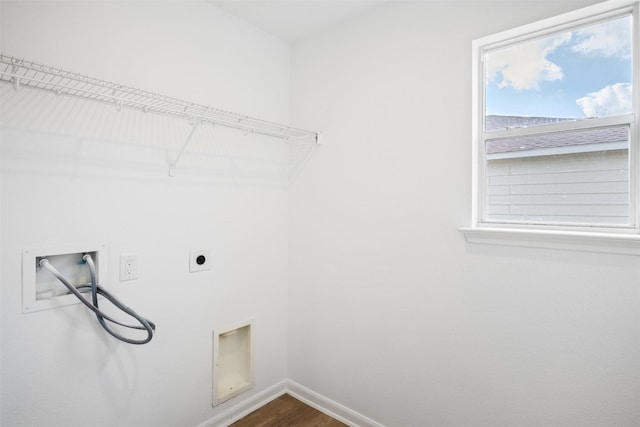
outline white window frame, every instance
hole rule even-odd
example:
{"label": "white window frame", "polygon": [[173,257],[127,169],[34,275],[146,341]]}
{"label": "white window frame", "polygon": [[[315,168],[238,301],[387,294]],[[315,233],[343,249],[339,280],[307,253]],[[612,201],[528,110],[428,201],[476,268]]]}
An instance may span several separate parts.
{"label": "white window frame", "polygon": [[[640,213],[638,193],[640,189],[639,133],[640,85],[639,21],[638,16],[640,0],[611,0],[599,4],[475,40],[472,44],[472,212],[471,226],[460,228],[468,242],[505,245],[640,255]],[[484,132],[485,100],[485,81],[483,61],[485,52],[535,39],[542,38],[629,14],[632,16],[633,58],[632,94],[634,113],[624,116],[609,117],[539,126],[525,130],[513,129],[498,132]],[[485,220],[486,199],[485,192],[486,186],[484,141],[497,137],[517,136],[524,133],[564,131],[627,123],[630,127],[629,156],[630,226],[617,226],[516,223]]]}

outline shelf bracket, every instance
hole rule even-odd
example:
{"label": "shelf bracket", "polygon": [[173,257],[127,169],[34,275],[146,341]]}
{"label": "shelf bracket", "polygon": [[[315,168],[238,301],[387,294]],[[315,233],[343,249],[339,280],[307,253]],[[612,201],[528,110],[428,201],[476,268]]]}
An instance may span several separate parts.
{"label": "shelf bracket", "polygon": [[13,64],[12,66],[12,70],[13,90],[17,92],[20,88],[20,79],[17,74],[18,69],[18,65]]}
{"label": "shelf bracket", "polygon": [[192,128],[184,143],[183,144],[181,149],[173,162],[170,166],[169,171],[169,176],[174,177],[175,175],[175,169],[178,163],[185,151],[197,128],[200,123],[200,120],[198,120],[193,123]]}

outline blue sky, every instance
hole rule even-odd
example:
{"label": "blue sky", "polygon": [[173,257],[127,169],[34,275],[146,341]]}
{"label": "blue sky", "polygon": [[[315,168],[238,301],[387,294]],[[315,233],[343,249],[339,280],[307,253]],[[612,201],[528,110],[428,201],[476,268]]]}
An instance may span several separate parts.
{"label": "blue sky", "polygon": [[486,114],[525,116],[576,118],[609,116],[631,112],[631,87],[632,77],[631,54],[631,17],[627,16],[573,31],[527,42],[508,48],[485,53],[486,75]]}

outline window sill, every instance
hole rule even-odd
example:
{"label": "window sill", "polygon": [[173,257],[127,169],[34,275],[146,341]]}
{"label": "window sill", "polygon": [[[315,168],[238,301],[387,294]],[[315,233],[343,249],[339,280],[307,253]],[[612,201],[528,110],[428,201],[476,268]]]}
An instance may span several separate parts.
{"label": "window sill", "polygon": [[586,232],[581,232],[546,230],[510,229],[503,229],[483,227],[462,227],[458,229],[464,234],[467,243],[523,247],[562,250],[631,255],[640,256],[640,235]]}

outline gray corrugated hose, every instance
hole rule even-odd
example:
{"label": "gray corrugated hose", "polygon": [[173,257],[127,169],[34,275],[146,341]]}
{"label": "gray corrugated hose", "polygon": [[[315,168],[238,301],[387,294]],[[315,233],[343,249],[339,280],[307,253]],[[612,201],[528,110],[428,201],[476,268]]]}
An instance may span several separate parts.
{"label": "gray corrugated hose", "polygon": [[[90,270],[91,280],[91,284],[76,286],[72,284],[54,267],[49,262],[46,258],[40,259],[40,265],[49,271],[73,294],[86,306],[95,313],[96,317],[101,325],[109,334],[122,341],[131,344],[143,344],[147,343],[152,339],[155,329],[155,324],[139,315],[133,310],[126,306],[106,290],[97,284],[95,265],[90,254],[84,254],[83,259],[87,264]],[[114,319],[100,310],[98,304],[98,295],[102,295],[110,302],[119,309],[137,320],[141,326],[135,325],[128,325]],[[131,329],[145,330],[148,336],[144,339],[139,340],[127,338],[115,332],[107,325],[106,321]],[[82,290],[89,290],[92,295],[92,303],[81,295]]]}

